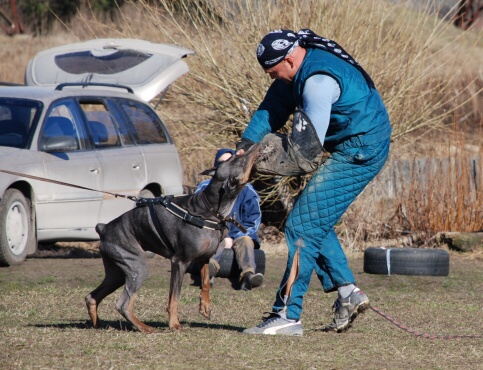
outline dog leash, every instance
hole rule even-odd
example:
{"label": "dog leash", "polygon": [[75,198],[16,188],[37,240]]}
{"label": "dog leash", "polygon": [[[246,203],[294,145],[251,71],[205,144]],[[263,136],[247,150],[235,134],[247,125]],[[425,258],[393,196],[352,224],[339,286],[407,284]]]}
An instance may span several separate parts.
{"label": "dog leash", "polygon": [[[246,232],[246,229],[234,219],[230,217],[217,217],[220,222],[214,222],[209,220],[205,220],[192,214],[171,202],[173,196],[150,198],[145,198],[99,190],[56,180],[49,179],[42,177],[31,175],[0,169],[1,172],[20,177],[30,178],[31,179],[80,189],[108,194],[118,198],[125,198],[136,202],[136,206],[143,206],[158,203],[162,205],[171,213],[189,223],[200,228],[206,228],[212,230],[221,230],[226,228],[226,222],[233,222],[241,231]],[[211,205],[208,208],[211,213],[213,213]],[[154,213],[150,210],[151,215]]]}
{"label": "dog leash", "polygon": [[406,326],[400,323],[380,310],[376,307],[370,305],[369,308],[373,311],[381,316],[399,328],[418,337],[429,339],[454,339],[469,338],[473,339],[478,338],[483,338],[483,335],[476,334],[474,335],[468,334],[446,335],[439,335],[423,333],[409,328]]}
{"label": "dog leash", "polygon": [[0,172],[7,173],[16,176],[23,177],[50,183],[76,188],[84,190],[99,192],[111,195],[117,198],[117,197],[126,198],[135,201],[138,199],[137,197],[103,191],[81,186],[56,180],[49,179],[32,175],[25,174],[6,170],[0,169]]}
{"label": "dog leash", "polygon": [[239,222],[237,220],[230,216],[225,217],[215,210],[209,202],[204,193],[201,193],[200,198],[201,196],[202,201],[207,209],[222,223],[224,223],[229,222],[234,224],[237,228],[244,233],[248,232],[247,231],[245,227]]}

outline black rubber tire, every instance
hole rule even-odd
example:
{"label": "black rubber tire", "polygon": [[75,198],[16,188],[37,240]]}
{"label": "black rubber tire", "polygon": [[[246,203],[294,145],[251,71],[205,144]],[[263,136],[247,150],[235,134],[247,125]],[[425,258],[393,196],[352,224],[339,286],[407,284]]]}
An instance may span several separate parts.
{"label": "black rubber tire", "polygon": [[438,249],[400,248],[367,248],[364,253],[364,272],[372,274],[395,275],[437,276],[447,276],[449,273],[449,254],[446,250]]}
{"label": "black rubber tire", "polygon": [[148,189],[142,189],[139,194],[139,197],[144,198],[153,198],[155,197],[152,191]]}
{"label": "black rubber tire", "polygon": [[[233,277],[239,277],[241,271],[236,263],[234,251],[230,248],[231,249],[224,249],[222,256],[220,260],[220,269],[217,274],[216,277],[228,278]],[[263,250],[259,249],[255,249],[254,254],[255,257],[256,271],[254,272],[264,274],[265,272],[265,254]]]}
{"label": "black rubber tire", "polygon": [[3,195],[0,204],[0,266],[11,266],[21,264],[25,259],[31,248],[32,243],[36,243],[35,232],[33,225],[33,221],[30,202],[18,189],[8,189]]}
{"label": "black rubber tire", "polygon": [[[228,278],[235,278],[239,277],[241,271],[236,263],[234,251],[230,248],[231,249],[224,249],[222,256],[220,260],[220,269],[215,277]],[[260,249],[255,249],[254,253],[256,266],[256,273],[265,274],[265,262],[266,260],[264,251]],[[196,275],[200,274],[198,267],[196,263],[192,263],[188,268],[187,272]]]}
{"label": "black rubber tire", "polygon": [[[153,198],[155,197],[151,190],[147,189],[142,189],[139,194],[139,197],[142,198]],[[145,253],[146,257],[150,259],[155,257],[156,255],[156,254],[150,251],[146,251]]]}

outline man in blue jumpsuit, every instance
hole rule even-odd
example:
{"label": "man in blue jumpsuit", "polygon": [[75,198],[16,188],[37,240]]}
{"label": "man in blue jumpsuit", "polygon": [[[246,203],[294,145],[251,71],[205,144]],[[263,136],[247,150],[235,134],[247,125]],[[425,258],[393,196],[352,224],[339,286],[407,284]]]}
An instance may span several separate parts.
{"label": "man in blue jumpsuit", "polygon": [[[347,330],[357,315],[369,306],[368,296],[355,285],[355,279],[333,228],[349,206],[382,168],[388,156],[391,130],[388,114],[380,96],[368,74],[345,50],[333,41],[319,36],[306,28],[296,33],[290,30],[275,30],[264,36],[257,49],[257,58],[263,69],[274,80],[258,109],[254,114],[237,145],[237,152],[242,152],[255,143],[262,142],[262,156],[256,168],[260,172],[289,176],[313,172],[311,179],[298,197],[285,225],[285,233],[288,250],[287,266],[275,299],[270,316],[259,325],[245,330],[245,334],[267,334],[302,335],[303,331],[300,319],[304,295],[307,291],[312,273],[315,270],[325,292],[338,291],[338,297],[334,304],[334,319],[323,330],[341,332]],[[285,137],[277,133],[286,123],[292,113],[294,117],[291,133]],[[323,163],[323,154],[330,154]]]}
{"label": "man in blue jumpsuit", "polygon": [[[240,290],[249,290],[261,286],[264,279],[262,273],[256,273],[255,250],[260,248],[260,242],[257,234],[261,221],[261,214],[259,196],[251,184],[246,184],[238,196],[229,215],[237,220],[246,230],[245,232],[240,230],[237,226],[232,223],[228,223],[228,231],[227,235],[220,245],[215,255],[210,258],[209,266],[210,268],[210,278],[215,277],[220,268],[220,262],[224,248],[233,248],[235,259],[240,269]],[[228,160],[235,152],[233,149],[224,148],[217,151],[214,163],[214,167],[218,166],[220,162]],[[210,180],[205,180],[198,185],[196,192],[202,190],[209,184]]]}

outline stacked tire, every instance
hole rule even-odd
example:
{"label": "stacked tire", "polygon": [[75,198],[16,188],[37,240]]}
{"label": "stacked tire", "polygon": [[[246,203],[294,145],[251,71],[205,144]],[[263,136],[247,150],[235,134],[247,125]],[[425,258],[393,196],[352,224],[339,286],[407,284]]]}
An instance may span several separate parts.
{"label": "stacked tire", "polygon": [[[215,277],[228,278],[234,278],[239,277],[241,272],[236,261],[234,252],[231,248],[229,249],[224,249],[222,256],[220,260],[220,269]],[[255,273],[265,274],[265,260],[266,260],[264,251],[260,249],[255,249],[254,253],[255,257],[256,269]],[[196,275],[200,275],[199,269],[196,263],[192,263],[188,268],[187,272]]]}
{"label": "stacked tire", "polygon": [[395,275],[437,276],[447,276],[449,273],[449,254],[446,250],[438,249],[406,248],[387,248],[382,247],[378,248],[369,248],[364,251],[364,272],[372,274]]}

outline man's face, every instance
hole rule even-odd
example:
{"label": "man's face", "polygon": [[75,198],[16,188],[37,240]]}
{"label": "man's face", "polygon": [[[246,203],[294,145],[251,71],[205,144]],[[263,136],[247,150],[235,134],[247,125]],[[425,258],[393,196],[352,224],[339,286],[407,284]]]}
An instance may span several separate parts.
{"label": "man's face", "polygon": [[264,72],[269,74],[272,79],[278,79],[283,81],[289,85],[292,81],[295,75],[294,71],[292,67],[292,66],[286,58],[279,63],[273,67],[263,70],[266,71]]}

